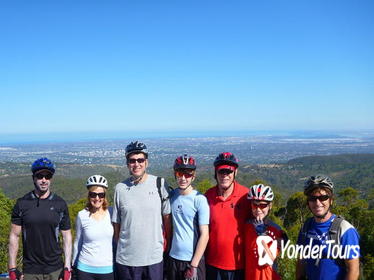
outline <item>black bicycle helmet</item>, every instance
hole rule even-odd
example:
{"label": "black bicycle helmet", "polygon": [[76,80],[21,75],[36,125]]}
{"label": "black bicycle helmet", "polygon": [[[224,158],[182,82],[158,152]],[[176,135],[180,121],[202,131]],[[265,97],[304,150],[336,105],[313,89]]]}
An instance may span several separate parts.
{"label": "black bicycle helmet", "polygon": [[55,167],[51,160],[50,160],[47,158],[42,158],[35,160],[31,167],[31,170],[34,175],[37,171],[45,169],[48,170],[53,174],[55,173]]}
{"label": "black bicycle helmet", "polygon": [[186,154],[182,155],[184,156],[180,156],[176,158],[174,165],[174,170],[183,169],[188,169],[195,170],[196,168],[196,162],[194,158],[189,156]]}
{"label": "black bicycle helmet", "polygon": [[220,153],[216,158],[214,162],[214,167],[216,168],[221,165],[227,165],[234,166],[236,169],[239,166],[237,158],[232,153],[228,152],[222,152],[224,153]]}
{"label": "black bicycle helmet", "polygon": [[134,142],[130,142],[132,143],[128,144],[125,150],[125,155],[127,159],[129,155],[133,153],[143,153],[147,159],[148,155],[148,153],[146,145],[140,142],[136,141]]}
{"label": "black bicycle helmet", "polygon": [[323,187],[329,189],[333,194],[334,185],[332,181],[329,177],[325,175],[320,174],[318,175],[312,176],[305,182],[304,189],[304,194],[306,195],[312,191],[313,189]]}

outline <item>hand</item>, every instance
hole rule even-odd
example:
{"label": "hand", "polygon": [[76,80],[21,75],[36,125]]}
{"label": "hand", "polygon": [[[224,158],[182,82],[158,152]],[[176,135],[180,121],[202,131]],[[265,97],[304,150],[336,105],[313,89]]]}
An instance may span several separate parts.
{"label": "hand", "polygon": [[19,279],[23,278],[23,276],[22,272],[21,272],[16,268],[13,268],[9,269],[9,279],[12,280],[21,280]]}
{"label": "hand", "polygon": [[189,265],[185,271],[184,276],[185,280],[198,280],[197,271],[197,267],[192,267],[194,266]]}
{"label": "hand", "polygon": [[264,223],[262,218],[261,217],[257,217],[253,219],[252,222],[255,226],[263,225]]}
{"label": "hand", "polygon": [[71,278],[71,270],[69,270],[66,266],[61,272],[59,278],[59,280],[70,280]]}
{"label": "hand", "polygon": [[253,224],[258,235],[265,235],[266,230],[266,226],[263,221],[263,219],[259,218],[257,218],[252,220],[252,224]]}

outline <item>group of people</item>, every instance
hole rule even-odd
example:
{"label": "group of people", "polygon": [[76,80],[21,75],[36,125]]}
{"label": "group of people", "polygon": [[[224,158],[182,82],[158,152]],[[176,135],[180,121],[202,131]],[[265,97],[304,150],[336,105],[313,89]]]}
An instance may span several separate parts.
{"label": "group of people", "polygon": [[[261,184],[253,185],[249,189],[239,184],[236,180],[239,165],[236,157],[231,153],[220,153],[214,161],[214,174],[217,184],[204,194],[193,188],[197,166],[194,158],[187,155],[177,157],[173,166],[177,187],[172,189],[164,179],[147,173],[148,161],[147,146],[137,141],[126,146],[126,163],[131,176],[115,186],[113,206],[109,207],[107,198],[108,180],[100,175],[89,176],[86,185],[88,193],[86,206],[77,214],[75,241],[72,241],[70,220],[67,206],[64,200],[50,190],[51,181],[55,171],[55,165],[47,158],[36,159],[31,168],[35,188],[17,201],[12,212],[9,242],[9,279],[14,280],[69,280],[73,277],[79,280],[164,280],[203,280],[280,279],[276,269],[276,260],[280,253],[281,245],[287,243],[287,236],[279,226],[268,218],[275,197],[271,187]],[[354,227],[342,218],[331,213],[334,186],[327,176],[312,176],[305,184],[306,203],[314,217],[306,221],[299,234],[298,244],[302,246],[330,244],[329,240],[336,240],[339,246],[359,246],[359,236]],[[328,245],[317,259],[300,258],[297,264],[296,279],[357,279],[359,272],[359,249],[335,259],[327,256]],[[17,253],[21,234],[23,243],[23,273],[17,269]],[[331,234],[332,228],[337,234]]]}

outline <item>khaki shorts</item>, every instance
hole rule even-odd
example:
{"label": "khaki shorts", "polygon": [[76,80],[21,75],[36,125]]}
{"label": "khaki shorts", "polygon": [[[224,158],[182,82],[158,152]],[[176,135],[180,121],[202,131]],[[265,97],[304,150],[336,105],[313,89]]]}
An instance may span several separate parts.
{"label": "khaki shorts", "polygon": [[23,280],[58,280],[62,269],[59,269],[59,270],[46,274],[24,274]]}

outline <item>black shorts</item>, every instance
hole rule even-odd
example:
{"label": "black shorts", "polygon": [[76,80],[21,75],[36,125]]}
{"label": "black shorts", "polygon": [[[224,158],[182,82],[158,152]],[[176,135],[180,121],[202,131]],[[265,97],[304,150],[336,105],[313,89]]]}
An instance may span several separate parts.
{"label": "black shorts", "polygon": [[114,278],[113,273],[102,274],[85,272],[78,269],[77,270],[77,280],[114,280]]}
{"label": "black shorts", "polygon": [[207,271],[206,278],[208,280],[243,280],[244,278],[244,270],[224,270],[208,265],[206,265],[206,273]]}
{"label": "black shorts", "polygon": [[[189,261],[183,261],[175,259],[169,256],[167,262],[167,279],[170,280],[184,280],[184,274],[187,268],[190,263]],[[204,280],[206,279],[205,274],[206,274],[205,267],[205,262],[204,258],[202,258],[199,263],[197,270],[198,280]]]}
{"label": "black shorts", "polygon": [[162,262],[151,265],[136,267],[123,265],[116,263],[116,274],[118,278],[118,280],[140,280],[144,279],[153,280],[163,280],[163,262]]}

